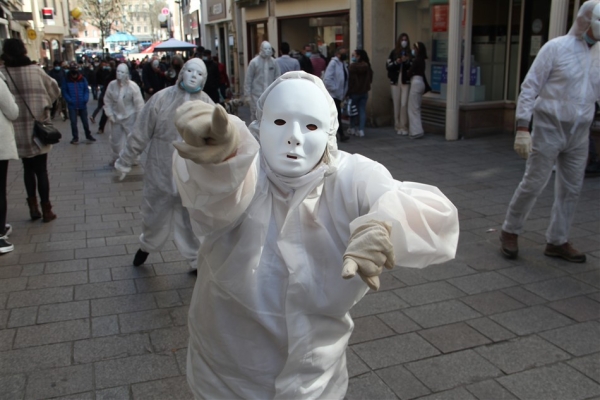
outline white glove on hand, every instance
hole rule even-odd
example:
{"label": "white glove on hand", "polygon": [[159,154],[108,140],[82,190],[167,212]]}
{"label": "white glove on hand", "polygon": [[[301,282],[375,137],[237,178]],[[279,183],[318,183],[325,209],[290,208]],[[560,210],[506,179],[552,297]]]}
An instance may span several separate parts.
{"label": "white glove on hand", "polygon": [[380,286],[379,276],[382,272],[384,266],[389,269],[393,268],[395,262],[393,248],[390,238],[391,230],[391,226],[386,223],[372,220],[356,229],[351,236],[347,249],[344,255],[344,262],[342,276],[345,279],[349,279],[355,276],[356,271],[366,284],[373,290],[378,290]]}
{"label": "white glove on hand", "polygon": [[532,150],[531,137],[530,133],[525,131],[517,131],[514,144],[514,149],[518,155],[524,159],[527,159]]}
{"label": "white glove on hand", "polygon": [[120,158],[115,161],[114,166],[117,171],[120,175],[119,180],[122,181],[131,170],[131,167],[129,166],[124,165],[124,164]]}
{"label": "white glove on hand", "polygon": [[239,142],[239,134],[234,124],[229,122],[228,116],[224,108],[220,105],[214,106],[199,100],[186,102],[178,108],[175,115],[175,125],[185,142],[174,142],[173,144],[182,158],[188,159],[198,164],[209,164],[222,162],[235,153]]}

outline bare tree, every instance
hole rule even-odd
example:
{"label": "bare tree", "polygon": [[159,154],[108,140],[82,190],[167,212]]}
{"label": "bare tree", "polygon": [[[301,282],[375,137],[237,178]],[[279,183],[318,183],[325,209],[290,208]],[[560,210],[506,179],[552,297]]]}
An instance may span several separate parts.
{"label": "bare tree", "polygon": [[113,25],[122,18],[122,0],[77,0],[82,10],[86,22],[98,28],[100,32],[102,49],[105,49],[105,38],[110,36]]}

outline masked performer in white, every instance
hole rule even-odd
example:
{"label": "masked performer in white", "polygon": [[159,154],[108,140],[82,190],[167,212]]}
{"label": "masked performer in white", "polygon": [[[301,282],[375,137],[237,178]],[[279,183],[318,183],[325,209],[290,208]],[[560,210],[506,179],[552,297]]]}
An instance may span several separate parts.
{"label": "masked performer in white", "polygon": [[113,159],[110,165],[114,165],[114,163],[125,146],[127,140],[127,136],[133,131],[138,113],[140,112],[144,105],[144,101],[141,95],[138,85],[129,80],[129,69],[125,63],[118,65],[116,72],[117,79],[109,83],[104,98],[104,111],[109,121],[109,129],[110,134],[109,139],[113,153]]}
{"label": "masked performer in white", "polygon": [[244,92],[246,99],[249,103],[251,114],[251,121],[256,120],[256,104],[259,98],[269,86],[272,83],[281,75],[279,65],[273,57],[273,50],[271,45],[268,41],[263,41],[258,55],[251,60],[248,66],[244,83]]}
{"label": "masked performer in white", "polygon": [[142,152],[147,151],[141,212],[142,216],[142,232],[140,236],[140,248],[134,258],[134,265],[139,266],[145,262],[150,252],[158,252],[167,241],[173,228],[174,234],[174,241],[180,253],[189,261],[191,266],[195,268],[199,242],[192,230],[188,212],[182,205],[181,200],[174,183],[172,173],[173,142],[181,140],[174,123],[175,112],[183,103],[195,100],[212,104],[212,100],[201,90],[207,75],[206,66],[202,60],[195,58],[185,63],[179,74],[177,84],[162,90],[153,95],[139,114],[135,128],[132,134],[128,136],[126,144],[114,166],[123,176],[131,171],[131,167]]}
{"label": "masked performer in white", "polygon": [[[600,43],[600,0],[591,0],[582,4],[575,22],[568,34],[551,40],[542,47],[523,82],[516,110],[517,126],[514,148],[519,155],[527,160],[525,173],[510,203],[500,236],[502,253],[508,258],[516,258],[518,254],[518,237],[522,232],[526,220],[536,201],[552,175],[552,169],[556,164],[555,185],[555,197],[549,225],[546,232],[546,246],[544,254],[551,257],[559,257],[571,262],[581,263],[586,261],[586,255],[573,247],[568,241],[570,229],[583,182],[589,147],[589,130],[594,118],[595,103],[600,101]],[[529,134],[529,123],[533,115],[533,132]]]}
{"label": "masked performer in white", "polygon": [[399,265],[418,268],[452,259],[455,254],[459,230],[456,208],[437,188],[423,184],[395,181],[383,166],[365,157],[338,151],[336,143],[337,115],[335,104],[319,78],[301,71],[287,72],[271,85],[258,101],[257,119],[250,127],[261,145],[237,117],[227,115],[223,109],[198,102],[187,103],[177,111],[176,124],[186,143],[175,143],[174,174],[183,202],[205,236],[199,253],[198,278],[191,302],[189,317],[190,338],[187,367],[188,381],[197,399],[343,399],[348,382],[345,352],[354,324],[348,312],[364,295],[370,287],[377,290],[382,269]]}

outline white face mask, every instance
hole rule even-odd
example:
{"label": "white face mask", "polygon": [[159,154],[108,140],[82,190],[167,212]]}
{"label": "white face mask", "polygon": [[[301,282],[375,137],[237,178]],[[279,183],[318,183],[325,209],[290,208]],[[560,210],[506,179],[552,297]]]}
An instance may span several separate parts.
{"label": "white face mask", "polygon": [[401,41],[401,45],[404,49],[405,48],[408,46],[408,42],[406,41]]}
{"label": "white face mask", "polygon": [[187,90],[193,91],[197,90],[201,88],[204,82],[206,74],[206,71],[203,70],[202,66],[194,63],[186,63],[181,71],[182,77],[182,81]]}
{"label": "white face mask", "polygon": [[261,45],[261,55],[263,55],[265,57],[271,57],[273,53],[273,50],[271,46],[268,42],[263,42]]}
{"label": "white face mask", "polygon": [[326,130],[331,124],[330,108],[325,95],[315,84],[303,79],[290,79],[280,83],[269,93],[265,102],[260,127],[260,142],[263,154],[269,166],[276,174],[286,177],[296,178],[307,174],[320,162],[327,146],[328,136]]}
{"label": "white face mask", "polygon": [[592,20],[591,24],[592,30],[594,37],[597,41],[600,41],[600,4],[597,4],[594,9],[592,15]]}
{"label": "white face mask", "polygon": [[121,64],[117,67],[116,76],[118,81],[122,82],[126,80],[129,76],[129,73],[127,65]]}

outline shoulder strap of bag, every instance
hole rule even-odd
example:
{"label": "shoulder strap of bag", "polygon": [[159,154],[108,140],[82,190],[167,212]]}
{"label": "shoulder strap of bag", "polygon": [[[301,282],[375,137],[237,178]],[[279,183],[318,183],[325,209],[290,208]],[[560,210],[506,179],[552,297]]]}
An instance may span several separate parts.
{"label": "shoulder strap of bag", "polygon": [[19,89],[11,75],[9,71],[7,66],[5,64],[5,68],[10,78],[18,93],[21,97],[26,107],[31,115],[33,119],[37,121],[37,120],[29,107],[24,97],[21,93]]}

